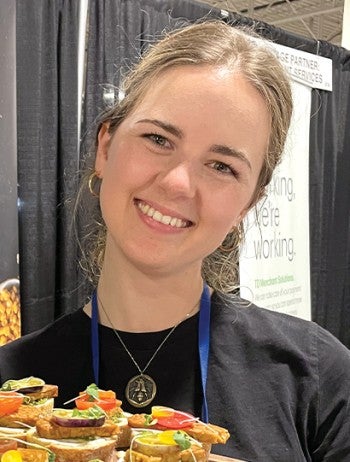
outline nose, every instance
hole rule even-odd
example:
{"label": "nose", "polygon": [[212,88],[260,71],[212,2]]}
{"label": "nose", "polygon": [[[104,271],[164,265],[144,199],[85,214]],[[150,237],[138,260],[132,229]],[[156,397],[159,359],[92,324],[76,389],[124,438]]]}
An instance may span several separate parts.
{"label": "nose", "polygon": [[195,194],[196,189],[195,182],[195,177],[194,173],[193,168],[189,163],[185,162],[180,162],[168,167],[166,171],[164,171],[160,174],[159,181],[160,186],[167,194],[182,197],[193,198]]}

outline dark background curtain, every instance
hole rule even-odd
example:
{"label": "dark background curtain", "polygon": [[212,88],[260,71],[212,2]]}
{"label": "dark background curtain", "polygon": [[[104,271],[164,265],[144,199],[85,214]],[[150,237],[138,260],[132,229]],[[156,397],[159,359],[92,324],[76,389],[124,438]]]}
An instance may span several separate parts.
{"label": "dark background curtain", "polygon": [[138,58],[147,44],[161,34],[164,29],[168,30],[185,20],[199,18],[207,15],[210,10],[207,5],[203,5],[186,0],[169,1],[165,0],[90,0],[87,52],[86,85],[86,92],[84,102],[84,117],[82,133],[89,133],[96,117],[105,108],[110,99],[103,98],[119,85],[121,76]]}
{"label": "dark background curtain", "polygon": [[77,283],[76,274],[76,246],[70,234],[70,217],[66,201],[76,189],[76,173],[78,169],[77,140],[77,76],[78,2],[74,0],[17,0],[16,9],[17,73],[17,123],[19,218],[20,269],[22,316],[22,333],[30,332],[47,324],[60,314],[66,312],[75,304],[74,300]]}
{"label": "dark background curtain", "polygon": [[[350,52],[325,42],[320,42],[299,37],[263,23],[253,23],[258,32],[280,44],[330,58],[333,62],[333,92],[313,90],[310,135],[310,232],[312,312],[313,320],[329,330],[350,348],[350,180],[350,154],[349,150],[350,132]],[[109,103],[120,80],[120,75],[142,52],[144,46],[165,29],[170,29],[180,23],[206,17],[221,18],[221,11],[195,1],[187,0],[90,0],[87,51],[86,86],[83,116],[83,141],[88,145],[90,130],[97,116]],[[82,301],[81,297],[77,300],[76,289],[79,284],[75,268],[77,255],[73,242],[63,242],[66,231],[65,223],[57,220],[57,213],[53,193],[47,217],[39,213],[38,221],[38,208],[43,200],[41,191],[36,187],[33,192],[37,205],[33,204],[32,212],[27,214],[30,219],[26,226],[22,218],[21,236],[31,230],[33,246],[25,247],[21,241],[22,266],[23,308],[28,330],[34,330],[36,324],[33,320],[41,310],[46,310],[42,325],[58,314],[77,307]],[[45,255],[46,266],[37,273],[38,265],[34,265],[35,255],[45,252],[42,241],[50,247],[50,257]],[[42,281],[51,282],[46,292],[48,302],[43,298],[37,297],[38,303],[34,303]],[[239,24],[253,24],[250,19],[231,14],[226,20]],[[60,246],[48,231],[57,228],[57,223],[62,225]],[[36,158],[32,176],[43,176],[40,161]],[[74,149],[70,150],[73,159],[66,159],[70,166],[76,162]],[[57,266],[68,278],[57,278]],[[55,154],[60,157],[60,148]],[[48,216],[54,219],[49,224]],[[41,230],[40,224],[46,228]],[[65,303],[70,298],[70,304]]]}
{"label": "dark background curtain", "polygon": [[318,49],[318,54],[333,59],[333,89],[332,93],[313,90],[311,117],[310,138],[310,227],[312,319],[330,331],[350,348],[350,52],[344,49],[335,47],[326,42],[320,42]]}

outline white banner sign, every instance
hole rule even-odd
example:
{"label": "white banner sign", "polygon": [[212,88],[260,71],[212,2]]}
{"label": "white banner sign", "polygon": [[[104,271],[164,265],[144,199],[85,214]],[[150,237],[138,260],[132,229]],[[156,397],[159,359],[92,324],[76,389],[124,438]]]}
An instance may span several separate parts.
{"label": "white banner sign", "polygon": [[311,89],[303,85],[293,82],[294,113],[286,145],[283,161],[275,172],[268,189],[268,195],[257,205],[258,223],[256,221],[256,214],[254,210],[249,213],[245,220],[246,242],[242,250],[240,260],[240,276],[241,296],[260,306],[297,316],[306,319],[311,319],[310,286],[309,230],[309,129],[311,98]]}
{"label": "white banner sign", "polygon": [[324,57],[305,52],[292,48],[273,43],[275,49],[280,60],[285,66],[293,80],[304,84],[313,88],[324,89],[322,90],[332,91],[332,60]]}

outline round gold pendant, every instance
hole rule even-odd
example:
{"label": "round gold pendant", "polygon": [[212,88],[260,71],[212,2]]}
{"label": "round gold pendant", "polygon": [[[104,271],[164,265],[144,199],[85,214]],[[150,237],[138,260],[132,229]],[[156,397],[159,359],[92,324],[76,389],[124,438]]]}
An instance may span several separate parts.
{"label": "round gold pendant", "polygon": [[157,389],[155,381],[151,377],[147,375],[142,374],[134,377],[130,379],[126,387],[125,391],[126,399],[132,406],[136,407],[141,408],[146,406],[152,402],[156,394]]}

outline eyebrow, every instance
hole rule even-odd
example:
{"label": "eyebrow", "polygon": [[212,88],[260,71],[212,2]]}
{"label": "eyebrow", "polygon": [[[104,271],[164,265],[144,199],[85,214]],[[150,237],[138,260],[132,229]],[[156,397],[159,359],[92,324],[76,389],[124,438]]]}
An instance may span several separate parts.
{"label": "eyebrow", "polygon": [[142,119],[136,122],[139,123],[150,123],[155,125],[161,128],[175,136],[180,139],[183,138],[183,134],[182,130],[175,126],[157,119]]}
{"label": "eyebrow", "polygon": [[237,150],[225,145],[213,145],[210,150],[216,153],[222,154],[227,156],[236,158],[243,162],[248,166],[250,170],[252,169],[251,164],[248,159],[246,155],[241,151]]}
{"label": "eyebrow", "polygon": [[[210,151],[221,154],[231,157],[236,158],[245,163],[251,171],[251,165],[246,155],[242,152],[238,150],[232,148],[226,145],[218,145],[216,144],[211,147]],[[153,124],[159,127],[172,134],[178,138],[181,139],[184,135],[181,129],[169,123],[164,122],[158,119],[142,119],[136,122],[139,123],[148,123]]]}

